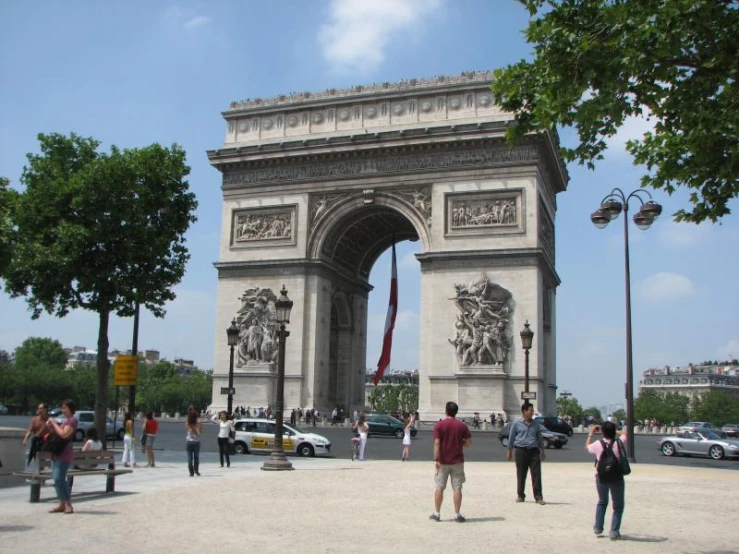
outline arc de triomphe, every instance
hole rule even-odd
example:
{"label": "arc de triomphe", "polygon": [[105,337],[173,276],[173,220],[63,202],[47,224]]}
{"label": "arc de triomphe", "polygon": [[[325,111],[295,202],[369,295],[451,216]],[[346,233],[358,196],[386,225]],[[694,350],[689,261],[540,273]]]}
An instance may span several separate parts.
{"label": "arc de triomphe", "polygon": [[475,72],[457,76],[301,94],[234,103],[224,115],[227,127],[224,147],[207,153],[212,165],[222,172],[223,207],[218,272],[218,300],[212,408],[223,409],[228,398],[219,391],[228,384],[229,352],[225,332],[234,318],[241,332],[234,363],[234,405],[257,407],[274,404],[276,365],[274,302],[283,283],[294,301],[286,350],[285,407],[316,407],[325,414],[338,404],[351,412],[364,406],[368,280],[374,261],[395,241],[411,240],[420,242],[421,290],[402,292],[420,294],[419,410],[423,419],[442,416],[446,400],[457,401],[462,415],[497,412],[517,413],[524,384],[524,357],[518,333],[527,319],[535,335],[530,357],[530,390],[537,393],[536,410],[553,412],[556,392],[555,339],[555,230],[556,194],[566,189],[567,173],[557,154],[557,136],[550,134],[532,136],[512,149],[503,139],[509,116],[494,104],[490,90],[491,73]]}

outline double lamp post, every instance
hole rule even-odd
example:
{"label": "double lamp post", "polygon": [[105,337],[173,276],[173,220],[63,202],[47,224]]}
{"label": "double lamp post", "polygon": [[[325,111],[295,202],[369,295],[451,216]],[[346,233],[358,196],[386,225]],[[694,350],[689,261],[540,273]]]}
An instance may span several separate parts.
{"label": "double lamp post", "polygon": [[620,188],[614,188],[611,193],[602,200],[599,208],[591,214],[591,221],[597,228],[602,229],[624,212],[624,243],[625,277],[626,331],[626,389],[625,393],[627,409],[627,447],[629,460],[635,462],[634,418],[633,375],[632,342],[630,276],[629,236],[628,231],[628,212],[630,200],[637,199],[641,205],[638,212],[633,216],[633,221],[640,230],[647,230],[662,212],[662,207],[654,201],[648,191],[639,188],[626,196]]}

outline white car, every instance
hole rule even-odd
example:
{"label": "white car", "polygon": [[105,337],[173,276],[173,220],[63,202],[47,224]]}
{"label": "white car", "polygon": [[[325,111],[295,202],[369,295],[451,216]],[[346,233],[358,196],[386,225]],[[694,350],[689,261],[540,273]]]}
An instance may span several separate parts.
{"label": "white car", "polygon": [[[234,420],[235,426],[235,439],[234,444],[235,452],[241,454],[263,451],[268,453],[274,448],[275,420],[249,418]],[[299,428],[288,424],[283,424],[283,448],[286,453],[296,453],[300,456],[325,456],[330,454],[331,443],[327,438],[314,433],[306,432]]]}

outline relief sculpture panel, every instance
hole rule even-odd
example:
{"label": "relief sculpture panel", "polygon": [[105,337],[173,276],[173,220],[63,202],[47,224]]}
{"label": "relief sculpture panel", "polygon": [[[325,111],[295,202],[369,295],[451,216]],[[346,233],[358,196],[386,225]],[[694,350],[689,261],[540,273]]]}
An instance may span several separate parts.
{"label": "relief sculpture panel", "polygon": [[278,343],[275,304],[277,297],[271,289],[254,286],[245,291],[240,298],[241,306],[237,312],[234,321],[239,330],[239,342],[237,348],[237,354],[236,367],[243,367],[261,365],[268,365],[273,368],[278,356]]}
{"label": "relief sculpture panel", "polygon": [[491,234],[505,232],[523,232],[523,213],[522,190],[507,190],[481,193],[463,193],[449,194],[446,198],[446,235]]}
{"label": "relief sculpture panel", "polygon": [[287,207],[261,208],[238,210],[233,211],[232,234],[232,246],[240,247],[247,246],[269,246],[279,244],[294,244],[294,237],[296,206]]}
{"label": "relief sculpture panel", "polygon": [[510,292],[497,284],[491,283],[485,274],[480,279],[470,284],[454,284],[455,295],[452,299],[459,312],[454,323],[455,336],[448,341],[454,349],[460,368],[475,366],[502,366],[508,358],[512,339],[509,324],[513,308],[512,296]]}

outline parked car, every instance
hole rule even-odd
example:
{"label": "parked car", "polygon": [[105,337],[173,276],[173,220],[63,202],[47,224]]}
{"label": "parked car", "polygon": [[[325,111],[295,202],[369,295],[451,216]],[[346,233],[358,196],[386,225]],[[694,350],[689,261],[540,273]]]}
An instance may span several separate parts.
{"label": "parked car", "polygon": [[678,431],[686,431],[695,432],[705,430],[717,431],[719,430],[709,422],[695,421],[691,421],[679,426]]}
{"label": "parked car", "polygon": [[[85,436],[86,431],[89,427],[94,426],[95,413],[91,410],[79,410],[74,414],[78,422],[78,427],[73,438],[74,441],[83,441]],[[122,441],[124,436],[124,427],[122,421],[115,421],[115,427],[113,421],[110,417],[106,417],[106,437],[111,438],[115,438]],[[55,418],[57,422],[61,424],[66,418],[62,415]]]}
{"label": "parked car", "polygon": [[[269,452],[274,448],[275,420],[255,418],[242,418],[235,421],[235,434],[234,449],[237,454],[247,454],[251,452]],[[313,433],[304,431],[298,427],[283,423],[283,448],[286,453],[295,453],[301,456],[324,456],[330,454],[331,443],[326,437]]]}
{"label": "parked car", "polygon": [[657,442],[658,449],[666,456],[684,455],[707,456],[717,460],[728,458],[739,458],[739,441],[722,437],[719,433],[709,430],[693,431],[681,431],[674,435],[660,438]]}
{"label": "parked car", "polygon": [[739,424],[725,424],[721,429],[722,431],[726,433],[728,437],[739,437]]}
{"label": "parked car", "polygon": [[[560,450],[568,441],[566,434],[549,431],[545,427],[542,431],[542,436],[545,443],[545,448],[553,447]],[[511,422],[509,422],[499,431],[498,436],[501,443],[504,447],[508,447],[508,439],[510,432]]]}
{"label": "parked car", "polygon": [[[393,436],[401,439],[404,435],[404,423],[393,417],[385,414],[373,413],[365,414],[365,420],[369,427],[368,437],[374,435],[380,435]],[[415,437],[417,433],[416,429],[411,426],[411,436]]]}
{"label": "parked car", "polygon": [[48,412],[48,416],[55,419],[61,416],[62,415],[62,411],[60,407],[50,407]]}
{"label": "parked car", "polygon": [[549,416],[541,416],[533,418],[550,431],[564,434],[570,437],[573,435],[573,430],[570,425],[559,417]]}
{"label": "parked car", "polygon": [[0,415],[8,415],[9,411],[9,409],[4,405],[0,404]]}

